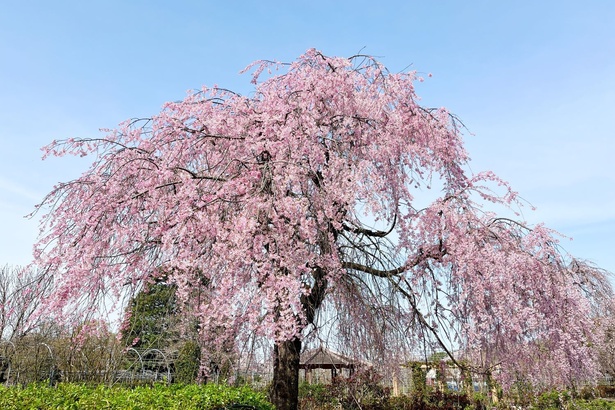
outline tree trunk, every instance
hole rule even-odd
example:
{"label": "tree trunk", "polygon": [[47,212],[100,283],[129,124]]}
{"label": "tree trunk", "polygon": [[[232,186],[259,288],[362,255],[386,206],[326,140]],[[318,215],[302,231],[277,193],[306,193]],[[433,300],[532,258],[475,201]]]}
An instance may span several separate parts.
{"label": "tree trunk", "polygon": [[283,341],[274,344],[274,362],[273,377],[270,395],[270,399],[277,410],[298,410],[299,366],[300,362],[301,340],[295,338],[290,341]]}

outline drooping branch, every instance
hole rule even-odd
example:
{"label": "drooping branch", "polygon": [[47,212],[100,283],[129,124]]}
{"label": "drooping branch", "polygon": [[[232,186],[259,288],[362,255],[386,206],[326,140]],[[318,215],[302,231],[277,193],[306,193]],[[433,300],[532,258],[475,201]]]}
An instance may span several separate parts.
{"label": "drooping branch", "polygon": [[341,265],[344,269],[361,271],[372,275],[377,277],[386,278],[399,275],[404,272],[411,268],[406,265],[394,269],[388,270],[383,270],[372,268],[368,266],[357,263],[351,262],[345,262]]}
{"label": "drooping branch", "polygon": [[375,230],[371,230],[366,228],[356,227],[351,227],[343,223],[343,228],[347,231],[349,231],[356,234],[360,234],[372,237],[383,238],[389,235],[393,230],[396,224],[397,218],[397,214],[395,213],[393,221],[390,228],[386,231]]}
{"label": "drooping branch", "polygon": [[430,259],[433,260],[439,260],[446,255],[446,248],[441,244],[435,245],[426,250],[422,247],[418,250],[417,255],[402,266],[393,269],[387,270],[376,269],[359,263],[346,261],[341,264],[344,269],[361,271],[374,276],[384,278],[389,278],[397,276],[409,270]]}
{"label": "drooping branch", "polygon": [[438,333],[435,327],[429,324],[424,315],[418,307],[415,295],[411,291],[411,286],[405,278],[403,281],[410,291],[408,291],[401,286],[396,281],[390,280],[390,282],[401,295],[403,295],[409,304],[415,316],[418,320],[423,328],[428,330],[435,338],[439,346],[449,358],[453,364],[462,370],[470,370],[475,373],[480,374],[486,374],[490,370],[482,371],[479,368],[462,363],[458,361],[452,351],[447,346]]}

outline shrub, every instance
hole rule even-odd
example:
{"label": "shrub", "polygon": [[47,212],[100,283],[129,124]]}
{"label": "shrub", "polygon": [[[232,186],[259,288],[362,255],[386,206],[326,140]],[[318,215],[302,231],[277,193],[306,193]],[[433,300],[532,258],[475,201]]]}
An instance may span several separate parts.
{"label": "shrub", "polygon": [[300,384],[299,389],[300,408],[304,410],[313,410],[322,409],[337,408],[339,404],[339,400],[335,397],[334,398],[333,390],[330,385],[318,384],[312,384],[305,382]]}
{"label": "shrub", "polygon": [[168,385],[140,386],[132,388],[119,386],[109,387],[102,385],[88,385],[72,383],[60,383],[56,388],[50,387],[46,384],[31,384],[24,388],[18,387],[0,387],[0,408],[16,410],[35,409],[43,410],[60,409],[148,409],[214,410],[235,404],[252,406],[262,410],[273,410],[273,406],[266,400],[264,395],[244,386],[239,388],[210,384],[200,386],[194,385]]}
{"label": "shrub", "polygon": [[183,344],[178,353],[177,359],[175,362],[175,381],[182,383],[193,383],[197,379],[200,366],[201,354],[199,345],[193,341],[188,341]]}
{"label": "shrub", "polygon": [[571,399],[569,392],[562,392],[554,390],[540,394],[535,400],[533,407],[540,409],[555,409],[553,410],[562,409]]}
{"label": "shrub", "polygon": [[596,388],[599,397],[608,398],[615,398],[615,386],[613,385],[598,385]]}
{"label": "shrub", "polygon": [[482,410],[486,408],[483,402],[478,399],[471,398],[465,394],[432,391],[408,396],[391,396],[390,391],[379,384],[379,379],[370,373],[363,373],[349,379],[336,379],[332,385],[312,384],[303,383],[300,387],[300,409],[305,410],[323,410],[336,409],[353,410],[357,409],[370,410],[452,410],[465,409]]}
{"label": "shrub", "polygon": [[390,389],[382,386],[382,376],[370,369],[359,371],[349,378],[335,378],[331,386],[332,390],[331,394],[338,399],[343,409],[351,409],[376,410],[385,409],[390,396]]}

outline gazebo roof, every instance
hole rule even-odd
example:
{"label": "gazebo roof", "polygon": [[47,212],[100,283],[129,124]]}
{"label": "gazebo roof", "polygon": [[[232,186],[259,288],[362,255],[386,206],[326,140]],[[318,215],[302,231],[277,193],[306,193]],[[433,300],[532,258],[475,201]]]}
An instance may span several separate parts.
{"label": "gazebo roof", "polygon": [[307,369],[314,369],[318,368],[322,369],[341,368],[352,368],[361,363],[349,357],[330,350],[321,346],[321,347],[303,352],[300,358],[300,368]]}

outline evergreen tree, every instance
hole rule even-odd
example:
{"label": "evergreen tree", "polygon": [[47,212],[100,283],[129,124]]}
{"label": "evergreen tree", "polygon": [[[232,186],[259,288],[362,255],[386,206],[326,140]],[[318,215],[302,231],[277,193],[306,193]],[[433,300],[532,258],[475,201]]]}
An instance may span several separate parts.
{"label": "evergreen tree", "polygon": [[128,307],[128,317],[122,332],[122,342],[127,346],[131,346],[137,349],[158,349],[162,350],[177,342],[179,338],[179,331],[177,327],[178,305],[176,295],[176,286],[167,284],[164,280],[156,280],[132,298]]}

